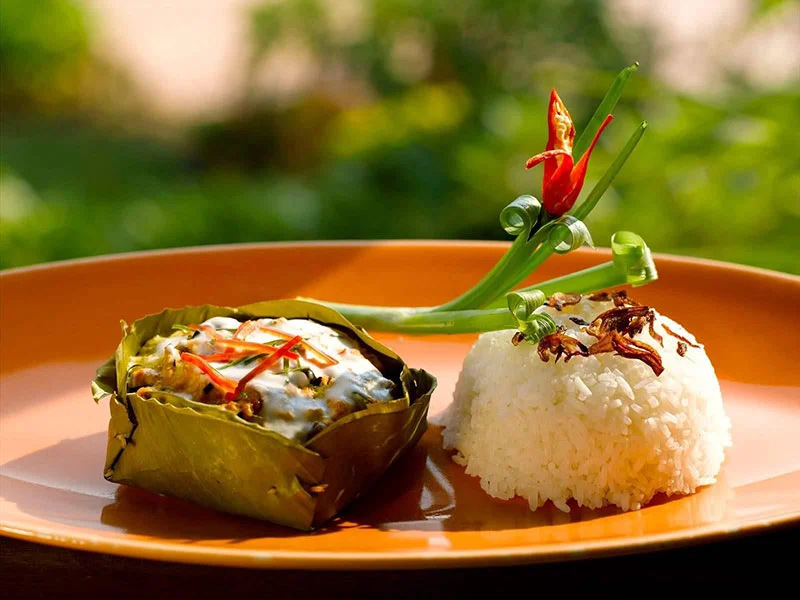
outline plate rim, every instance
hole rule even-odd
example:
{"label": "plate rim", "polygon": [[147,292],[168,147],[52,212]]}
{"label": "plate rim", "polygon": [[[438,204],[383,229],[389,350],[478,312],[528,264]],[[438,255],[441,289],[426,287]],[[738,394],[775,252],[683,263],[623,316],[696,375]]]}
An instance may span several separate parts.
{"label": "plate rim", "polygon": [[[268,569],[291,568],[330,570],[430,569],[541,563],[645,552],[734,538],[767,530],[772,531],[800,523],[800,505],[794,509],[776,516],[741,522],[734,526],[729,523],[713,523],[690,529],[683,529],[633,538],[622,537],[569,543],[552,543],[514,547],[460,550],[431,550],[355,552],[243,549],[192,546],[187,547],[158,540],[128,539],[124,533],[110,536],[87,530],[78,533],[47,525],[37,526],[10,520],[0,513],[0,535],[30,542],[76,550],[97,552],[121,556],[182,563]],[[330,247],[375,248],[431,247],[477,248],[508,247],[511,242],[470,240],[327,240],[206,245],[111,254],[44,263],[0,271],[0,279],[69,268],[163,256],[229,251],[268,250],[273,248]],[[761,278],[765,277],[800,286],[800,276],[773,270],[722,261],[655,252],[654,257],[660,261],[709,267]],[[578,254],[608,256],[608,248],[589,249],[577,249]]]}
{"label": "plate rim", "polygon": [[735,539],[767,530],[771,532],[800,524],[800,507],[795,512],[768,519],[759,519],[734,527],[713,524],[640,537],[632,541],[624,537],[567,544],[552,543],[508,548],[461,550],[418,550],[403,552],[323,552],[191,547],[154,541],[109,538],[93,533],[85,536],[65,535],[55,528],[43,527],[38,533],[22,527],[13,527],[0,522],[0,535],[44,545],[149,560],[215,566],[263,569],[354,570],[397,570],[503,566],[569,561],[656,551]]}
{"label": "plate rim", "polygon": [[[56,269],[143,258],[151,258],[176,254],[200,254],[209,252],[239,250],[243,251],[276,248],[324,247],[329,246],[340,248],[363,248],[386,247],[392,248],[429,246],[470,248],[493,247],[510,247],[511,241],[454,239],[450,240],[432,239],[338,240],[322,240],[263,242],[252,242],[187,246],[106,254],[54,261],[0,270],[0,278]],[[800,276],[776,270],[707,258],[660,252],[652,252],[655,259],[673,262],[686,262],[697,265],[727,269],[751,275],[774,277],[793,283],[800,284]],[[570,252],[580,254],[608,254],[611,250],[606,245],[590,248],[583,247]]]}

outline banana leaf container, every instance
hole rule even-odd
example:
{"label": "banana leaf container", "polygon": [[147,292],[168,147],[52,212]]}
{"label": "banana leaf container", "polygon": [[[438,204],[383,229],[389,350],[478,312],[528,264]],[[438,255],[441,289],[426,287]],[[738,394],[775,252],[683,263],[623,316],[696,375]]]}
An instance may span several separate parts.
{"label": "banana leaf container", "polygon": [[[330,308],[305,301],[285,300],[256,303],[236,308],[207,305],[170,309],[139,319],[129,326],[123,323],[123,337],[113,357],[99,368],[91,387],[95,401],[109,399],[110,418],[104,476],[109,481],[134,486],[227,512],[251,517],[307,531],[326,522],[363,493],[407,450],[416,444],[425,431],[430,398],[436,386],[436,379],[425,371],[408,368],[397,355]],[[303,445],[245,420],[221,406],[205,404],[163,391],[143,397],[128,389],[128,376],[131,360],[150,337],[173,334],[173,325],[199,323],[218,315],[242,320],[277,317],[310,319],[340,330],[357,340],[363,352],[385,376],[395,382],[403,392],[401,399],[374,403],[335,422]]]}

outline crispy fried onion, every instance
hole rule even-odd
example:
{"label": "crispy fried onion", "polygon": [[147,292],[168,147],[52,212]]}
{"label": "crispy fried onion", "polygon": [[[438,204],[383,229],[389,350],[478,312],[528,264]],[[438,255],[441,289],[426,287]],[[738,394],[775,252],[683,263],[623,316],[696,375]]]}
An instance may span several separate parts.
{"label": "crispy fried onion", "polygon": [[605,291],[601,291],[603,292],[598,292],[593,294],[588,297],[589,300],[595,302],[605,302],[611,300],[610,294]]}
{"label": "crispy fried onion", "polygon": [[547,299],[546,305],[559,311],[565,306],[578,304],[582,298],[581,294],[556,292]]}
{"label": "crispy fried onion", "polygon": [[611,332],[615,331],[631,337],[641,332],[647,325],[650,335],[663,346],[663,337],[654,330],[655,312],[649,307],[640,305],[615,307],[597,316],[585,330],[589,334],[599,339]]}
{"label": "crispy fried onion", "polygon": [[623,290],[619,290],[611,293],[604,291],[595,293],[589,296],[588,299],[595,302],[604,302],[613,301],[616,307],[629,306],[637,306],[640,304],[628,296],[627,291]]}
{"label": "crispy fried onion", "polygon": [[514,346],[517,346],[525,340],[527,336],[523,333],[521,331],[517,331],[513,336],[511,341]]}
{"label": "crispy fried onion", "polygon": [[555,363],[564,355],[564,362],[568,362],[574,356],[589,356],[589,349],[577,339],[566,334],[562,331],[558,331],[545,337],[539,342],[538,349],[539,356],[543,362],[548,362],[549,358],[549,353],[555,356]]}
{"label": "crispy fried onion", "polygon": [[614,303],[616,307],[631,306],[637,306],[640,304],[631,298],[630,298],[625,290],[620,290],[616,292],[613,292],[611,296]]}
{"label": "crispy fried onion", "polygon": [[690,346],[694,348],[701,348],[701,346],[697,344],[692,342],[683,336],[671,330],[667,325],[662,323],[662,327],[666,332],[666,333],[675,338],[679,340],[679,347],[681,341],[686,345]]}
{"label": "crispy fried onion", "polygon": [[600,339],[596,343],[589,347],[589,353],[593,355],[608,352],[614,352],[623,357],[642,361],[650,367],[657,376],[661,374],[664,369],[660,355],[654,348],[643,342],[634,340],[621,334],[616,331],[612,331]]}
{"label": "crispy fried onion", "polygon": [[596,354],[606,352],[615,352],[623,357],[641,360],[650,366],[657,376],[663,371],[662,359],[655,349],[646,343],[633,340],[633,336],[639,333],[647,326],[651,337],[663,346],[663,337],[654,330],[655,314],[651,308],[637,304],[632,306],[620,306],[609,310],[597,316],[585,330],[588,334],[598,338],[597,342],[590,347],[590,354]]}
{"label": "crispy fried onion", "polygon": [[663,345],[663,338],[654,329],[655,313],[650,307],[638,305],[618,306],[599,315],[583,330],[598,340],[588,347],[575,338],[568,335],[561,330],[542,339],[538,346],[538,353],[542,361],[547,362],[551,354],[555,356],[557,362],[563,356],[566,363],[573,356],[586,356],[612,352],[627,358],[639,360],[649,365],[657,376],[664,370],[661,357],[655,349],[646,343],[634,340],[633,336],[642,332],[646,325],[652,337]]}
{"label": "crispy fried onion", "polygon": [[[550,355],[554,355],[557,361],[564,355],[564,362],[568,362],[572,356],[586,356],[612,352],[623,357],[642,361],[650,367],[658,377],[664,369],[661,357],[657,350],[649,344],[632,339],[647,327],[651,337],[663,347],[663,336],[655,330],[655,311],[649,307],[642,305],[630,298],[624,290],[614,292],[599,292],[587,297],[590,301],[599,302],[613,301],[615,307],[600,314],[588,324],[580,318],[569,318],[578,325],[588,325],[582,330],[598,340],[588,347],[575,338],[566,334],[563,328],[541,340],[538,346],[538,353],[542,361],[547,362]],[[566,305],[579,303],[581,295],[557,293],[548,298],[547,305],[560,311]],[[686,354],[688,347],[700,348],[701,346],[673,331],[666,325],[661,323],[665,332],[678,340],[677,352],[682,358]],[[516,345],[525,339],[524,334],[518,333],[512,341]]]}

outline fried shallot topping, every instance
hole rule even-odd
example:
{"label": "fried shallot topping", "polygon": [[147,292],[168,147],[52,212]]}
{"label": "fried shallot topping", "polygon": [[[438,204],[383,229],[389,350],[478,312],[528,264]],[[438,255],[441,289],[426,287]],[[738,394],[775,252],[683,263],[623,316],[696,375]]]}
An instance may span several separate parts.
{"label": "fried shallot topping", "polygon": [[690,346],[694,348],[700,348],[701,346],[692,342],[683,336],[673,331],[666,325],[662,324],[663,329],[670,335],[686,345]]}
{"label": "fried shallot topping", "polygon": [[588,349],[592,355],[608,352],[614,352],[623,357],[642,361],[650,367],[657,376],[661,374],[664,369],[661,358],[657,351],[646,343],[629,338],[616,331],[612,331],[600,339]]}
{"label": "fried shallot topping", "polygon": [[639,305],[624,295],[613,297],[616,305],[618,300],[633,302],[631,306],[618,306],[603,313],[596,317],[584,331],[599,340],[589,348],[591,354],[613,351],[624,357],[641,360],[650,366],[658,376],[663,371],[661,358],[656,350],[647,344],[633,340],[633,336],[641,332],[646,325],[650,334],[657,342],[663,345],[663,337],[654,330],[655,312],[647,306]]}
{"label": "fried shallot topping", "polygon": [[588,299],[595,302],[604,302],[613,301],[616,307],[629,306],[635,306],[639,303],[629,297],[625,290],[621,290],[610,293],[606,291],[597,292],[589,296]]}
{"label": "fried shallot topping", "polygon": [[547,299],[546,305],[559,311],[565,306],[578,304],[582,298],[580,294],[556,292]]}
{"label": "fried shallot topping", "polygon": [[589,356],[589,349],[577,339],[559,331],[545,337],[539,342],[538,349],[538,354],[543,362],[548,362],[549,358],[548,353],[555,355],[555,361],[556,363],[563,354],[564,358],[564,362],[568,362],[573,356]]}
{"label": "fried shallot topping", "polygon": [[621,290],[612,293],[611,297],[616,307],[629,306],[637,306],[640,304],[628,296],[626,290]]}
{"label": "fried shallot topping", "polygon": [[[658,377],[664,370],[661,356],[656,349],[648,344],[632,339],[647,327],[651,337],[663,347],[663,336],[655,330],[655,311],[651,308],[640,304],[628,296],[624,289],[614,292],[598,292],[587,297],[592,302],[604,302],[613,301],[615,307],[602,313],[588,323],[582,318],[573,316],[568,318],[575,324],[584,327],[583,331],[598,340],[588,347],[575,338],[566,334],[563,328],[543,338],[538,344],[538,353],[542,361],[547,362],[550,355],[554,355],[557,363],[562,355],[566,363],[574,356],[586,356],[612,352],[623,357],[642,361],[650,367]],[[555,293],[548,298],[547,305],[559,311],[565,306],[579,303],[582,298],[579,294]],[[689,346],[696,348],[702,347],[673,331],[666,324],[660,323],[665,332],[678,340],[677,352],[681,357],[685,356]],[[517,332],[511,342],[516,346],[526,339],[525,333]]]}
{"label": "fried shallot topping", "polygon": [[600,338],[611,332],[615,331],[632,337],[642,331],[644,327],[654,321],[654,312],[648,306],[638,306],[616,307],[598,315],[584,331],[595,337]]}
{"label": "fried shallot topping", "polygon": [[609,293],[605,291],[601,291],[603,292],[598,292],[593,294],[588,297],[589,300],[595,302],[605,302],[610,300],[611,298]]}
{"label": "fried shallot topping", "polygon": [[655,339],[663,348],[663,337],[655,331],[654,325],[655,321],[655,313],[651,310],[648,316],[648,330],[652,338]]}
{"label": "fried shallot topping", "polygon": [[512,338],[512,344],[517,347],[520,343],[526,339],[526,335],[520,331],[517,331]]}

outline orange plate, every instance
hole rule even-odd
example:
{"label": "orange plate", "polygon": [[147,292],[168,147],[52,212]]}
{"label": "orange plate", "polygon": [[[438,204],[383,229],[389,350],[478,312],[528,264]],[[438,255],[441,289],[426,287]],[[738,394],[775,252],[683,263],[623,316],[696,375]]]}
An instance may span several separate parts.
{"label": "orange plate", "polygon": [[[381,568],[436,567],[531,562],[643,550],[767,528],[800,519],[800,374],[797,367],[797,308],[800,304],[800,278],[719,263],[662,256],[657,258],[661,281],[636,291],[636,297],[683,323],[704,342],[720,377],[734,440],[719,483],[686,497],[660,499],[638,512],[574,508],[568,515],[548,505],[532,513],[524,501],[494,501],[440,449],[441,433],[432,426],[418,447],[382,478],[377,487],[326,528],[306,534],[212,511],[136,489],[110,484],[102,478],[108,407],[93,404],[88,387],[96,366],[111,354],[120,337],[119,319],[129,321],[162,308],[204,303],[239,305],[259,300],[300,295],[356,303],[419,305],[438,303],[467,288],[492,266],[507,246],[495,243],[394,242],[225,246],[117,256],[8,271],[2,275],[2,343],[0,347],[0,509],[2,533],[24,539],[74,548],[156,559],[256,567],[327,568]],[[424,367],[440,377],[430,413],[437,414],[449,403],[460,366],[474,336],[416,338],[394,335],[378,335],[413,366]],[[549,261],[538,274],[547,278],[607,260],[608,252],[580,251]]]}

